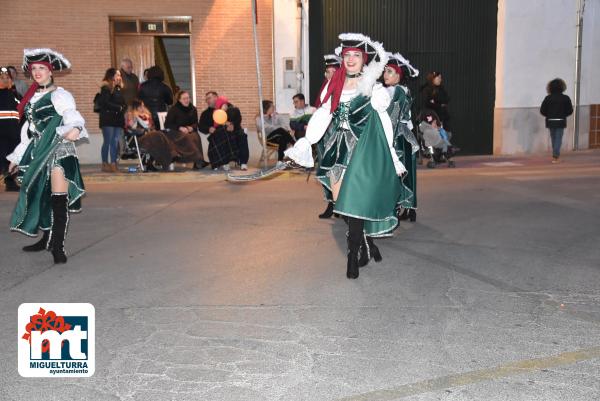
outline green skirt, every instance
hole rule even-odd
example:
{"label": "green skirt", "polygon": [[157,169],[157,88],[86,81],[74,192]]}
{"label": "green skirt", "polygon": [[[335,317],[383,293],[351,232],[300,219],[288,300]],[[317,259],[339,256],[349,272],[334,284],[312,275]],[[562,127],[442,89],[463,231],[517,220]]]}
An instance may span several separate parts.
{"label": "green skirt", "polygon": [[396,206],[401,194],[401,183],[396,173],[390,151],[378,113],[374,111],[370,114],[354,150],[345,172],[339,194],[334,209],[339,214],[365,220],[365,234],[372,237],[379,237],[390,236],[398,224],[396,212]]}
{"label": "green skirt", "polygon": [[17,179],[20,183],[21,187],[18,200],[12,215],[10,229],[33,237],[37,236],[39,230],[48,230],[52,227],[51,184],[50,175],[53,168],[61,168],[68,183],[68,207],[70,212],[79,212],[81,208],[81,198],[86,193],[77,157],[72,155],[57,157],[59,153],[62,139],[55,132],[62,119],[59,115],[50,121],[39,138],[31,141],[19,165],[19,171]]}

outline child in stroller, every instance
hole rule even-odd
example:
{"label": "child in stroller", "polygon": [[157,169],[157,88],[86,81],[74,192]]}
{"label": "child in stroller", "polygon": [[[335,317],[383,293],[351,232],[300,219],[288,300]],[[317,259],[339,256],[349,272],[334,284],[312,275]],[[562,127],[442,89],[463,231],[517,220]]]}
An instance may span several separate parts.
{"label": "child in stroller", "polygon": [[444,130],[437,114],[431,110],[425,110],[420,117],[419,132],[424,156],[431,159],[427,164],[427,168],[435,168],[438,164],[447,163],[448,167],[455,167],[455,163],[452,159],[458,148],[452,146],[450,140],[452,134]]}

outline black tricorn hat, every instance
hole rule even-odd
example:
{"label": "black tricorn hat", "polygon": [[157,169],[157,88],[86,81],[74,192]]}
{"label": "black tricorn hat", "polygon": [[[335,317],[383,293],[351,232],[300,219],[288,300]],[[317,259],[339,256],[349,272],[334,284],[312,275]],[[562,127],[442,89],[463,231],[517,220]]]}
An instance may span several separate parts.
{"label": "black tricorn hat", "polygon": [[59,71],[66,70],[71,68],[71,63],[60,53],[48,48],[38,48],[36,49],[24,49],[23,63],[22,66],[23,71],[29,71],[31,64],[37,62],[44,62],[50,64],[54,71]]}
{"label": "black tricorn hat", "polygon": [[341,41],[340,45],[335,52],[338,56],[341,56],[345,48],[357,48],[363,51],[367,56],[367,64],[371,62],[372,60],[379,61],[386,59],[386,53],[382,44],[373,40],[369,37],[360,33],[343,33],[338,36]]}

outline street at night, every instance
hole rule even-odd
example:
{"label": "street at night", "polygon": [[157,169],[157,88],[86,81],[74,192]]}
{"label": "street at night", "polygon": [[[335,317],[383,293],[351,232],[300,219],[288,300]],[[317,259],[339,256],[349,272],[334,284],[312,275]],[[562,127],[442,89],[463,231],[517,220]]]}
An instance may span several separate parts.
{"label": "street at night", "polygon": [[[393,238],[377,240],[384,261],[361,268],[358,280],[346,279],[346,225],[342,219],[321,220],[316,217],[324,208],[320,186],[302,174],[284,173],[275,178],[246,184],[229,184],[221,174],[186,172],[141,177],[126,174],[106,181],[98,174],[89,178],[82,214],[72,215],[67,244],[68,264],[54,265],[49,252],[23,253],[21,247],[35,241],[7,230],[0,230],[0,303],[0,399],[106,400],[475,400],[594,400],[600,393],[600,289],[600,231],[600,153],[591,151],[566,155],[562,164],[552,165],[542,158],[457,158],[457,168],[419,169],[419,207],[416,223],[402,221]],[[24,302],[90,302],[96,310],[96,367],[94,377],[64,380],[26,379],[17,374],[17,307]],[[17,195],[12,193],[0,193],[0,217],[6,227]]]}

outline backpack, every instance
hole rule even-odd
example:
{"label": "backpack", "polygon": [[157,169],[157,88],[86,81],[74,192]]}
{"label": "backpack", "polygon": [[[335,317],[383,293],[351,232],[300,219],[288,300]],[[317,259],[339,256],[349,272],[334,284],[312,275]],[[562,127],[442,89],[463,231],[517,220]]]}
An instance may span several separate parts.
{"label": "backpack", "polygon": [[98,113],[100,113],[102,110],[102,106],[100,102],[100,93],[96,93],[93,100],[93,112]]}

